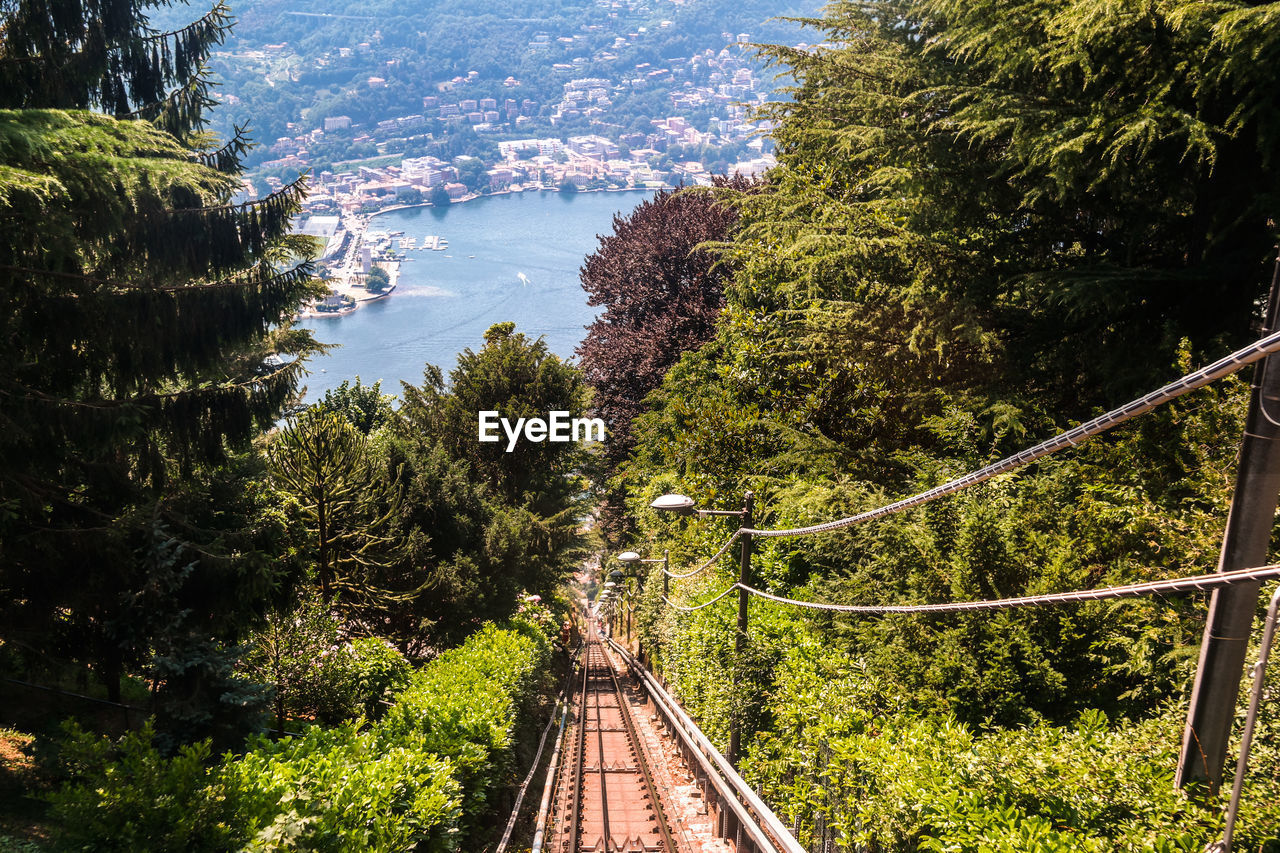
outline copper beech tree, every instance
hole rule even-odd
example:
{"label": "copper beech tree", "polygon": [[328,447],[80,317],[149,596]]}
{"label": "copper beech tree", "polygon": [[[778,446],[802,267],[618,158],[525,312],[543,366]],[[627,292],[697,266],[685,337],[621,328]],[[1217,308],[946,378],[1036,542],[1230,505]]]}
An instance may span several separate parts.
{"label": "copper beech tree", "polygon": [[[586,259],[579,275],[591,305],[605,308],[576,352],[586,379],[594,389],[593,408],[608,424],[609,436],[603,455],[612,471],[632,450],[631,422],[643,409],[643,398],[656,387],[681,354],[709,341],[724,303],[724,282],[730,271],[709,245],[728,239],[738,215],[714,193],[695,190],[661,191],[626,215],[615,215],[613,233],[600,238],[600,248]],[[620,495],[606,494],[602,518],[610,535],[622,519]],[[717,188],[745,191],[753,186],[751,180],[717,177]]]}

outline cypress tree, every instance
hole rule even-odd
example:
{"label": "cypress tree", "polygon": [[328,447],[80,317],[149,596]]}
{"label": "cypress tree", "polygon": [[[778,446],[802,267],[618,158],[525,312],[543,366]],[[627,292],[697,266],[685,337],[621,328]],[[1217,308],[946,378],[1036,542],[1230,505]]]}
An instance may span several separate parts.
{"label": "cypress tree", "polygon": [[222,145],[203,129],[203,112],[212,105],[204,60],[229,31],[229,10],[221,3],[183,29],[160,33],[148,25],[148,0],[17,0],[0,8],[0,281],[6,308],[0,316],[0,638],[12,647],[91,662],[115,697],[122,669],[163,654],[166,686],[183,690],[191,721],[210,692],[201,682],[227,669],[213,658],[244,629],[244,620],[279,583],[270,545],[284,533],[250,444],[295,395],[304,357],[318,345],[288,324],[301,299],[313,292],[308,243],[288,233],[306,188],[301,179],[265,199],[238,204],[240,158],[249,145],[242,130]]}

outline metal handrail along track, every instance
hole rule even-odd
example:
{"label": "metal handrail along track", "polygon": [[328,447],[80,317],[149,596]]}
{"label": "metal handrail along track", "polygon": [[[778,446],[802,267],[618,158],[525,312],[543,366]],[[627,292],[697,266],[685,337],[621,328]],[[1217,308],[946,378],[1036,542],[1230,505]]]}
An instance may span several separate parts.
{"label": "metal handrail along track", "polygon": [[684,745],[686,754],[696,761],[721,802],[741,829],[743,838],[753,850],[762,853],[807,853],[766,804],[757,796],[677,702],[638,661],[611,639],[609,643],[639,678],[672,730]]}
{"label": "metal handrail along track", "polygon": [[618,679],[616,671],[610,663],[608,669],[619,703],[622,721],[631,741],[636,747],[635,751],[639,770],[645,785],[665,849],[669,853],[675,853],[678,849],[666,820],[651,769],[648,763],[629,705],[626,701],[623,688]]}

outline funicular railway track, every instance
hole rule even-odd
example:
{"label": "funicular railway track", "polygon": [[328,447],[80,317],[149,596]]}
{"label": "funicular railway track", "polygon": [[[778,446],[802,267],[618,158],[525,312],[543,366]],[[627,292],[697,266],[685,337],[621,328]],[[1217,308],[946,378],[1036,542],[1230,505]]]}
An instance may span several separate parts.
{"label": "funicular railway track", "polygon": [[683,853],[676,844],[626,696],[624,684],[599,638],[592,631],[585,640],[573,723],[559,785],[557,832],[548,850],[573,853]]}

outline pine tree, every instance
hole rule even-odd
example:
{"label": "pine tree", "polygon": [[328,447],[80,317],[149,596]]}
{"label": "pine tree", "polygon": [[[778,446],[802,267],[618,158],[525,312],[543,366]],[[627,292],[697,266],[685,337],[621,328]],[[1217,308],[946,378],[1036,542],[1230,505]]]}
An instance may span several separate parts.
{"label": "pine tree", "polygon": [[[146,0],[17,0],[0,8],[0,284],[6,306],[0,324],[0,628],[17,648],[92,661],[114,696],[123,667],[143,663],[152,648],[168,649],[170,670],[185,638],[196,644],[235,640],[244,619],[276,585],[277,562],[264,556],[282,532],[259,466],[243,453],[295,394],[304,356],[317,347],[308,334],[288,328],[299,301],[313,291],[307,244],[287,234],[306,187],[301,180],[258,202],[237,203],[240,158],[250,143],[241,131],[223,145],[202,131],[203,113],[211,104],[204,60],[229,29],[229,11],[222,3],[182,30],[161,33],[148,26]],[[165,604],[151,600],[156,565],[167,571]],[[154,611],[163,605],[178,608],[168,619]]]}

